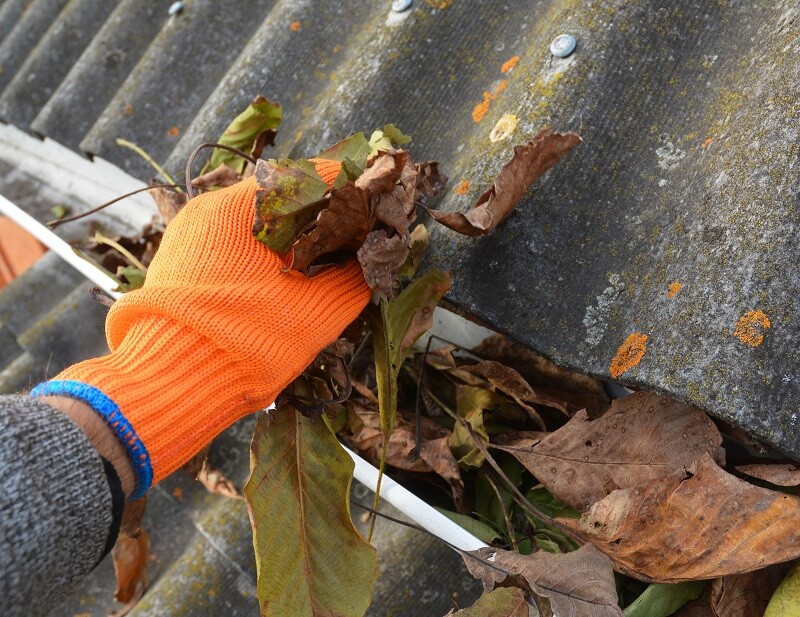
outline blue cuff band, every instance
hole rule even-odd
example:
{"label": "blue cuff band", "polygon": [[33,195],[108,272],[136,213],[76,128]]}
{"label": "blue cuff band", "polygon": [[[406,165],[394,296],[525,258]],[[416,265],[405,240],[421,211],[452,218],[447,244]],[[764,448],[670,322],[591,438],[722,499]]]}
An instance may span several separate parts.
{"label": "blue cuff band", "polygon": [[153,472],[149,454],[130,423],[111,399],[101,391],[93,386],[72,380],[59,380],[40,383],[29,393],[32,397],[55,396],[64,396],[85,402],[94,410],[103,417],[124,445],[128,454],[136,475],[136,488],[130,499],[136,499],[143,497],[152,484]]}

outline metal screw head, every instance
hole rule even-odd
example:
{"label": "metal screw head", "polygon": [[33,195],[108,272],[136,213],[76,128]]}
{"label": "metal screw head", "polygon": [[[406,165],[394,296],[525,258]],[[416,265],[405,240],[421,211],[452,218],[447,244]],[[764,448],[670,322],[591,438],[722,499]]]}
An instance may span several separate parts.
{"label": "metal screw head", "polygon": [[577,42],[576,38],[572,35],[568,34],[561,34],[552,41],[550,45],[550,51],[552,55],[558,58],[566,58],[575,50]]}
{"label": "metal screw head", "polygon": [[175,15],[182,11],[184,7],[184,1],[176,1],[171,4],[168,10],[168,14],[171,16]]}
{"label": "metal screw head", "polygon": [[412,4],[412,0],[393,0],[391,7],[392,11],[398,13],[403,12],[410,8]]}

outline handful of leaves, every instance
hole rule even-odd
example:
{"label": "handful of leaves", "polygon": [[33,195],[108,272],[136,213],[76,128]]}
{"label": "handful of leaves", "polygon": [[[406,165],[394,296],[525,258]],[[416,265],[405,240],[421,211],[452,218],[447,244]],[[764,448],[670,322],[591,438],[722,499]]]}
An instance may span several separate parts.
{"label": "handful of leaves", "polygon": [[[341,162],[341,169],[331,188],[317,174],[313,160],[259,160],[255,172],[259,188],[256,195],[254,235],[271,249],[288,257],[288,268],[312,275],[355,254],[361,264],[367,285],[382,297],[395,298],[400,290],[400,278],[419,257],[413,247],[421,245],[423,231],[410,231],[415,220],[417,206],[425,207],[446,185],[447,179],[435,161],[414,162],[407,151],[398,148],[411,140],[392,125],[387,125],[367,139],[363,133],[358,133],[321,152],[317,158]],[[558,134],[544,128],[531,142],[515,148],[513,159],[505,166],[492,186],[482,195],[470,213],[429,211],[435,220],[462,234],[476,236],[490,232],[517,204],[529,186],[581,141],[576,133]]]}

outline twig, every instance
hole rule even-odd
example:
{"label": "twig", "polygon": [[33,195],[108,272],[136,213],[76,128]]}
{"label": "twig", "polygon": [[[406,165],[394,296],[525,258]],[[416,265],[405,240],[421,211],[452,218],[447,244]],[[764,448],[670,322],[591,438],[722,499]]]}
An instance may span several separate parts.
{"label": "twig", "polygon": [[423,356],[419,375],[416,386],[415,407],[415,447],[411,454],[410,459],[413,462],[417,461],[421,455],[422,440],[421,431],[421,411],[420,407],[421,391],[425,370],[425,366],[431,343],[434,337],[432,334],[428,339]]}
{"label": "twig", "polygon": [[421,532],[424,534],[441,542],[458,553],[463,557],[468,557],[492,569],[502,573],[508,576],[512,576],[511,572],[499,567],[492,563],[477,556],[472,552],[462,550],[458,547],[420,526],[386,514],[355,501],[351,501],[351,505],[357,506],[369,513],[374,517],[380,517],[390,521]]}
{"label": "twig", "polygon": [[499,489],[494,481],[486,474],[486,479],[494,491],[497,497],[505,522],[513,550],[518,552],[518,546],[516,540],[516,534],[507,509]]}
{"label": "twig", "polygon": [[119,201],[145,191],[160,188],[178,188],[184,185],[172,184],[155,184],[132,191],[114,198],[113,199],[91,209],[77,214],[50,221],[44,224],[49,228],[53,229],[65,223],[74,221],[95,213]]}
{"label": "twig", "polygon": [[89,295],[91,299],[106,307],[111,308],[115,301],[104,293],[102,291],[99,287],[91,287],[88,291]]}
{"label": "twig", "polygon": [[138,154],[156,170],[158,174],[168,182],[174,185],[176,184],[175,180],[168,174],[164,168],[160,165],[145,151],[140,147],[132,142],[118,137],[116,140],[117,145],[131,149]]}
{"label": "twig", "polygon": [[559,529],[573,540],[579,545],[583,545],[584,541],[568,528],[560,523],[555,519],[545,514],[533,506],[522,494],[502,470],[499,465],[490,454],[482,439],[477,434],[469,423],[462,418],[458,418],[458,420],[470,435],[474,443],[503,482],[511,493],[516,503],[524,510],[544,523]]}
{"label": "twig", "polygon": [[206,148],[219,148],[231,152],[253,164],[256,165],[258,160],[241,150],[230,146],[218,143],[206,142],[197,146],[190,155],[185,167],[185,173],[186,191],[190,200],[194,197],[191,174],[194,161],[199,152]]}

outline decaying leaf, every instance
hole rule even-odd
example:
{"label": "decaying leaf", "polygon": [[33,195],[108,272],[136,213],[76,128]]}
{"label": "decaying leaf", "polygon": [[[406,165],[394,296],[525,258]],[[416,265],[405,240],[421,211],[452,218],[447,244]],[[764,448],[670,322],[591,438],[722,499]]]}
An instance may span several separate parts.
{"label": "decaying leaf", "polygon": [[[253,101],[240,115],[236,117],[219,138],[219,143],[247,152],[258,158],[265,144],[271,141],[271,135],[281,122],[282,116],[282,109],[280,104],[271,102],[259,95]],[[217,148],[213,150],[212,154],[202,173],[216,170],[222,165],[226,165],[240,175],[244,173],[246,161],[232,152]]]}
{"label": "decaying leaf", "polygon": [[[274,412],[259,416],[251,448],[251,475],[244,489],[254,535],[257,576],[257,592],[263,617],[284,616],[311,617],[322,615],[363,615],[370,603],[371,588],[375,577],[375,549],[364,541],[352,523],[348,499],[354,464],[321,417],[307,418],[283,401]],[[299,395],[310,396],[310,388],[295,391]]]}
{"label": "decaying leaf", "polygon": [[579,521],[560,519],[561,523],[573,529],[584,541],[591,542],[612,559],[617,570],[633,577],[652,582],[674,582],[714,578],[747,572],[800,557],[800,498],[752,485],[727,473],[706,453],[690,469],[691,477],[683,473],[653,481],[631,488],[615,491],[592,507]]}
{"label": "decaying leaf", "polygon": [[194,479],[196,480],[205,463],[211,447],[211,443],[208,443],[194,456],[182,466],[182,469]]}
{"label": "decaying leaf", "polygon": [[[781,582],[791,567],[791,563],[782,563],[744,574],[728,576],[712,581],[709,605],[713,611],[714,617],[763,617],[771,598]],[[800,602],[795,607],[800,610]]]}
{"label": "decaying leaf", "polygon": [[147,495],[143,497],[135,500],[130,500],[126,501],[120,526],[120,534],[130,538],[138,538],[142,530],[141,524],[144,515],[147,502]]}
{"label": "decaying leaf", "polygon": [[358,173],[365,168],[368,160],[380,151],[387,151],[410,142],[411,138],[405,135],[393,125],[389,124],[384,126],[383,130],[377,130],[373,132],[369,140],[365,137],[364,133],[360,132],[347,138],[320,152],[318,158],[343,162],[348,161],[355,167]]}
{"label": "decaying leaf", "polygon": [[188,196],[186,192],[178,191],[174,188],[162,187],[157,187],[148,191],[154,200],[165,225],[169,224],[188,201]]}
{"label": "decaying leaf", "polygon": [[217,167],[193,179],[192,184],[193,187],[205,190],[210,190],[214,188],[222,188],[231,186],[241,181],[242,177],[241,173],[228,166],[225,162]]}
{"label": "decaying leaf", "polygon": [[220,471],[211,466],[206,459],[203,463],[201,468],[196,478],[209,492],[233,499],[245,500],[234,484]]}
{"label": "decaying leaf", "polygon": [[149,555],[149,535],[142,529],[140,534],[134,538],[120,535],[111,553],[116,579],[116,588],[114,596],[116,600],[124,604],[133,605],[143,594],[147,586],[145,574],[145,568]]}
{"label": "decaying leaf", "polygon": [[470,236],[480,236],[491,232],[517,205],[531,185],[535,182],[551,168],[565,155],[583,140],[575,133],[554,133],[550,128],[544,128],[529,143],[515,147],[513,157],[502,169],[491,187],[479,197],[472,210],[466,213],[429,210],[432,217],[440,223],[462,234]]}
{"label": "decaying leaf", "polygon": [[[464,419],[478,435],[488,442],[488,437],[484,424],[484,412],[500,403],[500,398],[490,390],[478,387],[464,385],[458,386],[456,398],[458,416]],[[478,468],[485,462],[485,457],[481,451],[475,444],[471,435],[461,422],[456,422],[450,440],[450,444],[453,452],[458,458],[458,463],[466,468]]]}
{"label": "decaying leaf", "polygon": [[777,486],[789,487],[796,486],[800,486],[800,469],[795,465],[786,463],[784,464],[756,464],[737,466],[736,470],[741,472],[749,476],[768,482]]}
{"label": "decaying leaf", "polygon": [[485,593],[471,606],[457,611],[452,610],[444,617],[528,617],[529,611],[524,592],[517,588],[499,588]]}
{"label": "decaying leaf", "polygon": [[492,334],[472,350],[480,358],[497,361],[508,367],[516,370],[535,391],[539,398],[566,407],[571,414],[581,409],[586,409],[590,418],[597,418],[609,408],[610,401],[599,380],[559,367],[543,357],[517,344],[500,334]]}
{"label": "decaying leaf", "polygon": [[255,174],[258,185],[255,200],[255,219],[253,231],[254,235],[271,249],[285,254],[294,244],[298,232],[315,219],[317,215],[327,204],[324,198],[328,188],[317,173],[314,164],[309,161],[294,161],[286,159],[280,161],[272,160],[258,160]]}
{"label": "decaying leaf", "polygon": [[[526,555],[489,547],[468,553],[463,558],[471,574],[483,582],[485,589],[490,591],[498,584],[521,586],[523,578],[533,593],[548,599],[555,615],[571,615],[583,617],[622,617],[622,612],[617,603],[618,599],[610,560],[589,543],[575,551],[564,554],[553,554],[541,551]],[[472,559],[469,555],[477,556],[480,560]]]}
{"label": "decaying leaf", "polygon": [[[421,452],[418,458],[412,456],[416,446],[416,430],[413,423],[400,418],[390,436],[386,459],[387,464],[407,471],[436,473],[450,485],[454,501],[458,510],[463,512],[464,486],[459,467],[449,448],[449,437],[450,431],[427,418],[422,417],[420,425],[422,432]],[[354,410],[362,424],[362,431],[350,438],[343,436],[346,442],[371,462],[376,463],[380,460],[384,439],[378,412],[354,402]]]}
{"label": "decaying leaf", "polygon": [[399,278],[399,272],[406,261],[410,251],[407,236],[388,236],[385,230],[380,229],[369,233],[362,246],[358,249],[357,256],[362,268],[366,282],[373,291],[387,296],[395,295],[400,283]]}
{"label": "decaying leaf", "polygon": [[435,509],[455,523],[465,529],[476,537],[488,544],[501,539],[501,535],[495,529],[489,525],[472,517],[462,514],[443,509],[435,506]]}
{"label": "decaying leaf", "polygon": [[639,392],[614,402],[608,412],[596,421],[589,420],[586,411],[579,412],[564,426],[534,445],[507,443],[497,447],[512,454],[561,501],[581,511],[617,489],[635,487],[647,481],[682,472],[706,452],[724,465],[724,452],[721,447],[722,438],[717,428],[703,411],[666,397],[644,392]]}

